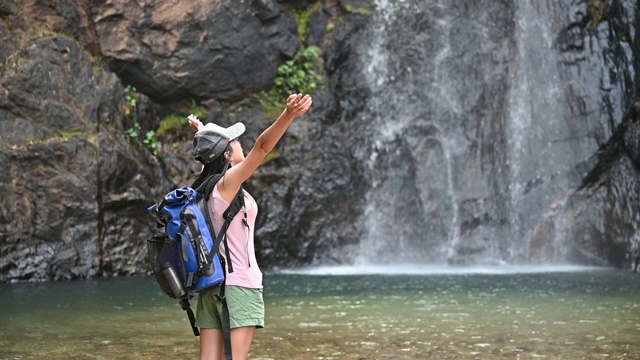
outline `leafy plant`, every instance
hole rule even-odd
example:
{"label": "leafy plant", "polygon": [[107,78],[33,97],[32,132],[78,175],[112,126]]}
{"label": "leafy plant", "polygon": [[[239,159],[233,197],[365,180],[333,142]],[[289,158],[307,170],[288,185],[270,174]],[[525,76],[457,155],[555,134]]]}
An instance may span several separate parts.
{"label": "leafy plant", "polygon": [[141,130],[141,126],[137,123],[135,123],[133,127],[126,130],[124,132],[125,137],[129,139],[137,139],[140,131]]}
{"label": "leafy plant", "polygon": [[137,99],[135,95],[137,93],[137,89],[130,85],[125,86],[126,98],[128,104],[131,108],[135,108],[137,105]]}
{"label": "leafy plant", "polygon": [[262,92],[256,95],[263,107],[266,117],[274,117],[278,115],[277,112],[281,110],[284,101],[290,94],[297,93],[305,93],[312,94],[321,83],[321,78],[315,71],[315,63],[318,59],[321,51],[319,47],[315,46],[310,46],[301,51],[292,59],[281,65],[278,69],[278,75],[274,82],[274,86],[267,92]]}
{"label": "leafy plant", "polygon": [[135,109],[137,105],[138,100],[137,89],[131,85],[127,85],[125,88],[125,97],[126,101],[125,108],[125,116],[129,116],[133,114],[135,117]]}
{"label": "leafy plant", "polygon": [[[157,137],[155,131],[151,130],[145,133],[144,139],[142,139],[142,143],[156,156],[161,147],[161,143]],[[135,140],[139,141],[141,136],[141,127],[139,123],[135,123],[133,127],[128,129],[124,131],[124,136],[129,140]]]}
{"label": "leafy plant", "polygon": [[298,90],[299,92],[308,93],[314,91],[320,79],[315,72],[314,66],[314,62],[318,57],[320,53],[320,48],[316,46],[310,46],[296,55],[294,59],[288,61],[279,67],[278,72],[278,76],[275,81],[275,86],[284,91],[279,95],[287,95]]}
{"label": "leafy plant", "polygon": [[145,138],[143,142],[151,152],[155,155],[157,155],[159,148],[160,150],[161,144],[156,135],[156,132],[152,130],[146,132]]}

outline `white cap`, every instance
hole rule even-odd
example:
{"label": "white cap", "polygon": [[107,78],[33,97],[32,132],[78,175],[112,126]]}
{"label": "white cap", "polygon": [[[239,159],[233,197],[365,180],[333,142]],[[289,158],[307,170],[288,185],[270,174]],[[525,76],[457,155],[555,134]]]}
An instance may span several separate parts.
{"label": "white cap", "polygon": [[229,140],[233,140],[237,138],[245,132],[245,124],[239,122],[227,128],[219,126],[213,123],[207,123],[202,130],[198,131],[198,133],[209,132],[213,132],[217,134],[221,135]]}

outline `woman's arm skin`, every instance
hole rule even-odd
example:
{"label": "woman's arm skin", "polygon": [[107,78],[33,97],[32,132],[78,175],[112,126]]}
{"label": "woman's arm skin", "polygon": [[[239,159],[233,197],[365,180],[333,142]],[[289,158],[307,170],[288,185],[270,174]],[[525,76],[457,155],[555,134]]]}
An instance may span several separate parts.
{"label": "woman's arm skin", "polygon": [[244,160],[228,170],[223,178],[218,184],[218,190],[226,201],[231,201],[240,188],[243,182],[249,178],[261,164],[267,155],[277,144],[291,124],[295,117],[301,116],[306,113],[312,104],[312,99],[309,95],[293,94],[288,97],[286,108],[276,121],[263,132],[257,139],[253,147]]}

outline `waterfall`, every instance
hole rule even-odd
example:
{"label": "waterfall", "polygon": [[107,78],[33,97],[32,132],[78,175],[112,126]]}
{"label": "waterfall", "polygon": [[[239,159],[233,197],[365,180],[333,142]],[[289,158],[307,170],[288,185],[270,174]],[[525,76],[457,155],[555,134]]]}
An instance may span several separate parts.
{"label": "waterfall", "polygon": [[567,102],[560,78],[557,52],[550,22],[554,11],[552,2],[542,2],[534,0],[517,1],[515,36],[516,54],[508,99],[508,164],[510,171],[509,198],[509,224],[514,246],[510,247],[505,259],[511,261],[528,258],[528,233],[538,218],[532,217],[527,211],[531,211],[535,214],[543,212],[554,199],[569,188],[567,170],[578,161],[575,150],[568,140],[574,136],[566,125],[568,113],[565,109]]}
{"label": "waterfall", "polygon": [[[388,27],[392,25],[394,18],[394,7],[389,0],[376,0],[378,12],[376,19],[377,26],[373,28],[372,42],[367,52],[369,59],[366,71],[368,83],[373,95],[370,100],[369,106],[379,112],[385,106],[384,102],[385,98],[384,93],[385,86],[390,79],[388,60],[389,53],[386,49],[386,44],[388,40],[386,36]],[[355,255],[355,264],[362,264],[384,262],[381,254],[390,249],[388,238],[394,236],[393,232],[384,234],[388,224],[384,212],[378,211],[377,207],[385,203],[392,207],[393,198],[375,199],[380,195],[386,195],[387,191],[374,191],[366,194],[365,222],[366,232]],[[379,154],[388,142],[393,140],[406,126],[405,120],[399,119],[395,122],[386,123],[378,117],[375,122],[380,130],[377,134],[368,157],[364,159],[368,169],[371,173],[375,173]],[[383,180],[374,175],[371,179],[373,189],[379,189],[383,184]],[[398,242],[403,253],[402,242]]]}
{"label": "waterfall", "polygon": [[[424,72],[421,64],[414,68],[409,66],[398,68],[402,60],[394,50],[395,42],[388,35],[402,23],[403,16],[413,9],[411,2],[378,0],[372,39],[367,50],[368,65],[365,70],[369,88],[372,94],[368,104],[369,112],[374,129],[374,141],[362,157],[369,170],[372,188],[366,196],[365,223],[366,232],[354,257],[356,264],[399,262],[426,263],[442,257],[458,239],[458,209],[454,184],[452,141],[445,133],[447,129],[439,124],[438,118],[460,112],[454,91],[447,83],[448,72],[439,65],[448,62],[451,56],[447,39],[449,21],[444,13],[441,18],[434,18],[433,26],[440,28],[434,71]],[[448,223],[443,226],[429,222],[430,213],[441,210],[451,215]],[[418,104],[426,97],[429,103],[442,104],[443,109],[438,108],[431,114],[425,114],[424,110],[430,111],[431,106],[424,107]],[[448,239],[443,244],[423,236],[434,230]],[[447,189],[438,199],[432,198],[431,182],[439,183],[437,187]],[[422,78],[433,85],[423,89],[417,82],[411,83],[406,78]],[[436,176],[424,172],[435,168],[441,169]],[[435,8],[442,10],[442,5],[434,4]],[[419,164],[422,159],[428,163]]]}
{"label": "waterfall", "polygon": [[[598,149],[571,111],[571,102],[567,94],[581,87],[576,81],[593,81],[586,73],[583,79],[563,79],[562,59],[557,44],[566,6],[552,1],[525,0],[514,2],[496,2],[485,0],[462,4],[453,0],[403,1],[376,0],[377,12],[371,16],[369,37],[361,39],[362,75],[371,94],[359,121],[367,125],[372,140],[356,153],[364,165],[369,186],[365,199],[363,232],[359,246],[349,251],[351,263],[362,264],[400,262],[426,264],[525,264],[531,261],[530,235],[554,203],[560,202],[581,180],[576,168]],[[580,114],[592,129],[600,126],[595,115]]]}

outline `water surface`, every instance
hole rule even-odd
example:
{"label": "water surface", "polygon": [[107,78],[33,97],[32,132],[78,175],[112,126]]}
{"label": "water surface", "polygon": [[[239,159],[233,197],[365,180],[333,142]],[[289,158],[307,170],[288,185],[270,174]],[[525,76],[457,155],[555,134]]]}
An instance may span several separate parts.
{"label": "water surface", "polygon": [[[355,274],[346,269],[327,269],[265,275],[266,328],[257,331],[251,354],[252,359],[631,359],[640,358],[640,276],[626,272],[603,269],[555,269],[550,272],[525,270],[509,272],[491,270],[466,272],[440,271],[385,275],[371,273]],[[175,302],[161,293],[152,278],[128,278],[74,282],[0,285],[0,359],[197,359],[199,341],[192,334],[185,314]]]}

